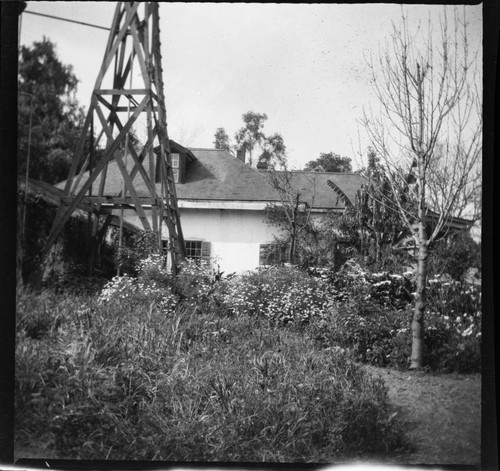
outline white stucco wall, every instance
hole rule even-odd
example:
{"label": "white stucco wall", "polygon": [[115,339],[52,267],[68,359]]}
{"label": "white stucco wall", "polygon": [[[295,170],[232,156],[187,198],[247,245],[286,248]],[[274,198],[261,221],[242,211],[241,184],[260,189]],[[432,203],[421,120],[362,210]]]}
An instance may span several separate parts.
{"label": "white stucco wall", "polygon": [[[211,242],[211,257],[225,274],[255,269],[259,264],[260,245],[273,242],[277,229],[264,222],[264,211],[260,210],[234,209],[210,209],[180,208],[181,222],[184,239]],[[142,227],[139,219],[134,210],[125,212],[125,217],[127,221],[137,226]],[[165,226],[163,230],[164,235],[168,233]]]}

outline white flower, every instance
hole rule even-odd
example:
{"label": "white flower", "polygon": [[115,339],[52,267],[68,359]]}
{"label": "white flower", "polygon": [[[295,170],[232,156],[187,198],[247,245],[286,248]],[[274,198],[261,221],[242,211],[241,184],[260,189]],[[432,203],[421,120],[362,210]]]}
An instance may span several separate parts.
{"label": "white flower", "polygon": [[470,325],[466,330],[462,332],[462,335],[463,337],[471,335],[473,330],[473,325]]}

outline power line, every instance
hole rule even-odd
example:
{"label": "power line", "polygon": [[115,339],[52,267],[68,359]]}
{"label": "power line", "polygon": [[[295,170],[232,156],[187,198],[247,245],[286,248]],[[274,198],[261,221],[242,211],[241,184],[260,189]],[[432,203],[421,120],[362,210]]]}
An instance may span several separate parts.
{"label": "power line", "polygon": [[75,23],[96,28],[105,30],[110,31],[110,28],[109,28],[102,26],[78,21],[46,14],[39,13],[30,11],[24,11],[24,13],[26,13],[41,16],[59,20]]}

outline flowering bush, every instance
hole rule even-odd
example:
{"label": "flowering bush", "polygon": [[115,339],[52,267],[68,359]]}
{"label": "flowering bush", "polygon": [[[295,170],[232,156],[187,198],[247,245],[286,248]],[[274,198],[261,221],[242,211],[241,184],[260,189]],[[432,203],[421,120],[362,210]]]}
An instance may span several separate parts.
{"label": "flowering bush", "polygon": [[[352,270],[348,273],[356,285],[348,297],[348,275],[336,278],[345,284],[336,296],[342,303],[331,307],[325,317],[314,326],[316,338],[323,343],[337,345],[349,350],[357,360],[381,366],[407,367],[411,350],[411,321],[413,314],[412,292],[416,287],[408,272],[401,275],[391,275],[384,273],[370,274]],[[427,307],[424,319],[424,364],[433,371],[479,372],[481,365],[481,293],[477,287],[454,281],[447,277],[441,276],[429,279],[427,290]]]}
{"label": "flowering bush", "polygon": [[384,309],[376,303],[359,299],[354,299],[341,305],[331,305],[324,317],[314,322],[311,327],[316,340],[326,347],[335,345],[348,351],[354,360],[368,363],[379,366],[407,367],[410,353],[409,312],[404,310]]}
{"label": "flowering bush", "polygon": [[[355,260],[349,259],[338,272],[330,272],[328,278],[334,289],[334,299],[338,302],[346,302],[355,298],[369,301],[387,308],[404,309],[413,299],[411,293],[413,290],[413,272],[405,272],[401,274],[392,274],[387,272],[373,273],[363,269]],[[320,272],[321,278],[325,279],[325,273]]]}
{"label": "flowering bush", "polygon": [[260,269],[235,278],[228,284],[227,293],[224,298],[224,302],[237,314],[261,315],[282,324],[293,323],[307,324],[313,317],[321,316],[331,300],[331,288],[326,282],[310,277],[305,273],[293,267],[284,266]]}
{"label": "flowering bush", "polygon": [[116,276],[104,286],[98,299],[98,304],[103,304],[112,302],[119,303],[127,302],[132,300],[137,289],[136,280],[128,275]]}
{"label": "flowering bush", "polygon": [[481,359],[481,326],[482,322],[481,305],[481,292],[478,287],[462,283],[445,276],[437,276],[430,279],[427,294],[428,308],[425,319],[425,362],[430,368],[446,371],[455,370],[461,372],[467,372],[480,371]]}
{"label": "flowering bush", "polygon": [[154,304],[161,310],[165,312],[173,312],[178,302],[178,297],[173,294],[169,283],[169,274],[165,267],[161,256],[155,255],[151,255],[139,263],[139,275],[136,279],[128,275],[120,276],[116,276],[104,286],[98,299],[98,305],[112,304],[116,305],[129,304],[143,304],[147,305]]}
{"label": "flowering bush", "polygon": [[203,260],[199,261],[188,259],[182,263],[178,276],[172,280],[174,292],[179,295],[180,299],[186,304],[192,307],[201,307],[209,301],[210,294],[214,291],[214,287],[216,280],[216,275],[210,263]]}

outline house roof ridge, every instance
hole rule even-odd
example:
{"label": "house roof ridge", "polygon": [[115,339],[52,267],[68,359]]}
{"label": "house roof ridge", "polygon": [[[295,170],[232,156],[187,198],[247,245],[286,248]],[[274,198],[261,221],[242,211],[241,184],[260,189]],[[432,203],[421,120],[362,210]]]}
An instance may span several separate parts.
{"label": "house roof ridge", "polygon": [[185,148],[190,150],[194,150],[213,151],[218,151],[230,153],[231,152],[224,149],[218,149],[210,147],[192,147],[190,146]]}
{"label": "house roof ridge", "polygon": [[[302,173],[313,174],[334,175],[358,175],[362,176],[360,172],[323,172],[304,170],[288,170],[292,173]],[[284,170],[275,170],[279,172]],[[264,170],[267,171],[271,171],[269,170]]]}

